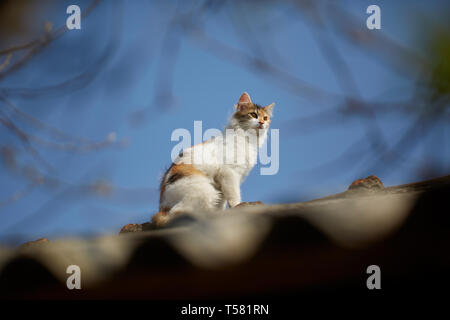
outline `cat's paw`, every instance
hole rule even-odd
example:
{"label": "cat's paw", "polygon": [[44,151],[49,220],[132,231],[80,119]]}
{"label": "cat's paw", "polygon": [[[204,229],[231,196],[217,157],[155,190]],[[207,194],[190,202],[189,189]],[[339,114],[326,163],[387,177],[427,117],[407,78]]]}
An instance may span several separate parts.
{"label": "cat's paw", "polygon": [[264,205],[264,203],[260,201],[257,201],[253,202],[242,202],[235,206],[235,208],[242,207],[251,206],[260,205]]}

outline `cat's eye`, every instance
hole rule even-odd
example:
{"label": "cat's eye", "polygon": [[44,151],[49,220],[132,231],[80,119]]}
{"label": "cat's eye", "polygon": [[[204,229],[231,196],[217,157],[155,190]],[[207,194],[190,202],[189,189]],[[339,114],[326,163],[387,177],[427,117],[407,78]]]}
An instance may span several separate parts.
{"label": "cat's eye", "polygon": [[264,120],[267,120],[269,118],[266,116],[264,116]]}
{"label": "cat's eye", "polygon": [[258,117],[256,113],[254,112],[252,113],[249,114],[249,115],[254,118],[257,118]]}

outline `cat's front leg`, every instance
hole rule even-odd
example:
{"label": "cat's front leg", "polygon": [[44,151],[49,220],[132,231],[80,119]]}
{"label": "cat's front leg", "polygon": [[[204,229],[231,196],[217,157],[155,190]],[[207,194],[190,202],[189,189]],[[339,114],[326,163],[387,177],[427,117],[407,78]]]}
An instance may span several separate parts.
{"label": "cat's front leg", "polygon": [[220,184],[221,188],[224,198],[228,203],[229,207],[234,207],[241,202],[240,183],[241,178],[236,172],[229,168],[222,168],[219,172],[217,178],[218,183]]}

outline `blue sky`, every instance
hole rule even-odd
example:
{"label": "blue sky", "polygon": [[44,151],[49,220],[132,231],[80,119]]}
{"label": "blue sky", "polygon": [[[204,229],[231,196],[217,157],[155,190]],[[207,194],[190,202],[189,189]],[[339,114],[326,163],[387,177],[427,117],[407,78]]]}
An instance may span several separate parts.
{"label": "blue sky", "polygon": [[[125,223],[146,222],[158,207],[158,180],[170,163],[170,152],[176,143],[170,141],[172,131],[180,127],[193,131],[194,120],[203,120],[203,129],[224,127],[241,93],[246,90],[255,102],[263,105],[276,102],[272,127],[280,130],[280,170],[275,176],[260,176],[258,167],[254,169],[242,186],[243,200],[270,203],[307,200],[343,191],[366,170],[367,161],[347,160],[345,166],[335,165],[325,170],[317,167],[334,159],[359,138],[363,137],[366,124],[355,117],[343,116],[340,121],[314,125],[305,132],[294,127],[298,120],[337,106],[341,101],[322,103],[296,95],[277,84],[277,79],[242,67],[207,50],[189,37],[181,37],[177,59],[167,64],[167,53],[160,49],[175,7],[171,2],[130,1],[120,10],[123,14],[123,28],[111,55],[88,86],[61,94],[26,98],[12,95],[9,99],[17,106],[48,124],[76,136],[102,141],[113,131],[119,141],[126,139],[126,147],[111,147],[84,154],[59,151],[39,147],[41,154],[56,170],[49,174],[68,184],[53,187],[38,187],[22,199],[0,208],[0,241],[9,242],[77,235],[95,235],[118,232]],[[230,11],[221,10],[208,14],[204,21],[209,35],[234,48],[253,54],[252,47],[278,67],[328,92],[342,93],[342,89],[314,39],[308,21],[289,4],[272,4],[266,7],[239,6],[253,33],[237,31],[231,25]],[[90,16],[82,20],[82,29],[67,32],[63,37],[55,41],[16,73],[0,82],[0,88],[34,88],[58,83],[97,64],[116,29],[112,24],[113,8],[118,2],[102,2]],[[347,62],[362,98],[397,102],[412,95],[412,79],[398,73],[341,38],[337,32],[331,32],[330,38]],[[378,4],[382,11],[382,32],[403,45],[414,47],[416,27],[410,23],[417,12],[435,18],[440,16],[444,1],[344,1],[344,7],[355,15],[361,27],[365,29],[366,9],[369,4]],[[417,180],[417,167],[435,158],[447,165],[450,154],[444,138],[450,133],[445,123],[437,123],[424,144],[408,155],[408,159],[393,170],[374,172],[388,186]],[[393,142],[407,127],[413,118],[397,113],[390,113],[376,120],[388,142]],[[37,14],[33,23],[49,20],[56,26],[64,24],[66,18],[65,9],[69,4],[79,3],[82,10],[88,6],[89,1],[59,1],[54,5]],[[115,197],[81,195],[74,191],[80,184],[107,180],[119,188]],[[27,181],[0,167],[0,199],[5,199],[26,186]],[[39,165],[23,150],[15,137],[1,126],[1,144],[17,146],[18,159],[22,164]],[[171,82],[173,99],[154,99],[164,74],[170,74],[170,67],[173,71]],[[133,125],[131,116],[142,109],[139,126]],[[20,126],[30,133],[38,131],[24,121]],[[450,167],[443,165],[440,174],[448,173]],[[188,6],[181,6],[181,10],[189,10]]]}

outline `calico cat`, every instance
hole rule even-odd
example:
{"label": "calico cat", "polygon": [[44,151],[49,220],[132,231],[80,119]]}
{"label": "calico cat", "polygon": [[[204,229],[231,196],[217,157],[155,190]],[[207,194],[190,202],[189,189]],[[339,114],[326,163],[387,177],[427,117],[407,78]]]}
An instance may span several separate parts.
{"label": "calico cat", "polygon": [[153,225],[160,226],[166,224],[172,217],[179,213],[198,210],[225,209],[227,204],[231,208],[241,203],[240,185],[256,163],[258,150],[263,144],[267,136],[267,131],[271,120],[274,103],[264,107],[253,103],[248,93],[244,92],[235,106],[235,110],[226,128],[222,137],[216,137],[182,151],[162,177],[160,188],[160,205],[159,212],[152,217]]}

